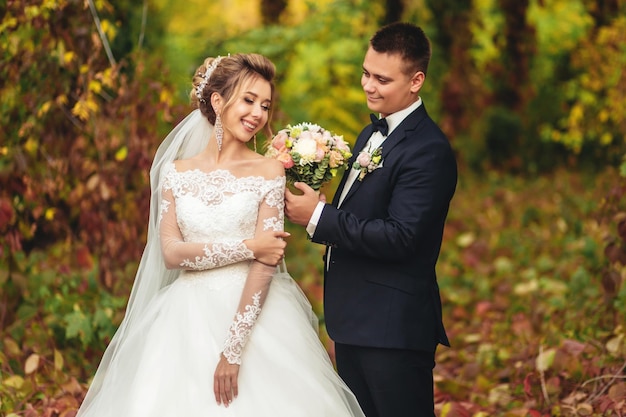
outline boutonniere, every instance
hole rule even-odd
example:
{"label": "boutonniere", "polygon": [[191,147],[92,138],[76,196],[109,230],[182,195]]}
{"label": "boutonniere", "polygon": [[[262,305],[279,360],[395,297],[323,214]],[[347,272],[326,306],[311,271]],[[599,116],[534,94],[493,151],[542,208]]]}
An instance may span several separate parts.
{"label": "boutonniere", "polygon": [[358,155],[356,161],[352,164],[352,169],[359,170],[360,172],[357,180],[361,181],[365,176],[365,175],[381,167],[382,167],[383,158],[382,157],[382,147],[378,147],[372,151],[361,151]]}

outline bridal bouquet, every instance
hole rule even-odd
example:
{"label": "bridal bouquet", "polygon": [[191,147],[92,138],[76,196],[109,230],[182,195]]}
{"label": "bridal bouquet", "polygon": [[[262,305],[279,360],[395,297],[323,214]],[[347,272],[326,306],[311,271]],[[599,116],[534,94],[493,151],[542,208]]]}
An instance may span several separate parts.
{"label": "bridal bouquet", "polygon": [[318,125],[309,123],[301,123],[293,126],[289,125],[278,132],[269,143],[265,156],[276,159],[282,162],[285,168],[288,183],[303,182],[317,190],[338,173],[346,169],[347,161],[352,155],[348,143],[344,141],[343,136],[336,135]]}

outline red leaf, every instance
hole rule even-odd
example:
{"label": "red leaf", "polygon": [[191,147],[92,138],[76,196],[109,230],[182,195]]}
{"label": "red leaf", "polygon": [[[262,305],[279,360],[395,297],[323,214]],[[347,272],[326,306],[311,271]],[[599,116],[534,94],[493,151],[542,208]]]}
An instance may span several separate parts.
{"label": "red leaf", "polygon": [[11,220],[13,216],[13,210],[12,206],[9,201],[4,199],[0,199],[0,230],[2,230],[8,225]]}
{"label": "red leaf", "polygon": [[533,396],[531,390],[532,386],[531,377],[533,375],[532,373],[528,373],[524,379],[523,385],[524,387],[524,391],[527,396],[532,398]]}
{"label": "red leaf", "polygon": [[93,260],[89,250],[86,246],[82,246],[77,249],[76,254],[76,258],[78,266],[85,269],[91,269],[93,266]]}

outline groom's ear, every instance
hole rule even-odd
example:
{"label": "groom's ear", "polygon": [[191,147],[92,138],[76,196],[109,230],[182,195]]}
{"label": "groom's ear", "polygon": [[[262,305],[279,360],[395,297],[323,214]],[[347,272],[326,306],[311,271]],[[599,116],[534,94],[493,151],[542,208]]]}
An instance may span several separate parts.
{"label": "groom's ear", "polygon": [[418,93],[422,87],[425,79],[425,75],[423,71],[418,71],[412,76],[411,80],[411,84],[410,91],[413,93]]}

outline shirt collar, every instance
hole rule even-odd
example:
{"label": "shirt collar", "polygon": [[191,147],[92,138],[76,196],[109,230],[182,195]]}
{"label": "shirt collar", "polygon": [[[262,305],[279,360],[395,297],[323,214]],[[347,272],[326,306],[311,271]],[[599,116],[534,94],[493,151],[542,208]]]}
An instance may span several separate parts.
{"label": "shirt collar", "polygon": [[420,96],[418,100],[413,103],[408,107],[402,110],[396,112],[387,116],[386,119],[388,126],[388,132],[387,136],[389,136],[393,131],[404,119],[421,105],[422,105],[422,100]]}

